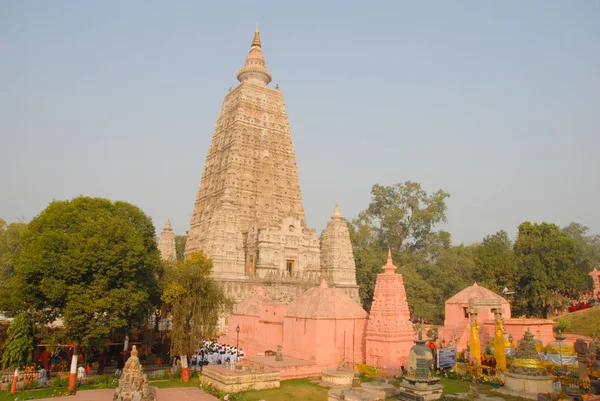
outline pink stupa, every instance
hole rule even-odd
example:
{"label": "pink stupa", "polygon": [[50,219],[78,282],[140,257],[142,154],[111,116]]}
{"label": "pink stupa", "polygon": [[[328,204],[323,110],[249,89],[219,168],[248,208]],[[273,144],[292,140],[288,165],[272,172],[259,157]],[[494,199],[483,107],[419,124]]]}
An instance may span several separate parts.
{"label": "pink stupa", "polygon": [[409,352],[414,343],[414,334],[403,281],[403,275],[394,273],[397,269],[392,260],[391,251],[389,251],[387,263],[383,268],[384,272],[377,276],[375,291],[367,328],[366,341],[366,364],[373,366],[384,366],[388,369],[398,369],[402,366],[407,366]]}

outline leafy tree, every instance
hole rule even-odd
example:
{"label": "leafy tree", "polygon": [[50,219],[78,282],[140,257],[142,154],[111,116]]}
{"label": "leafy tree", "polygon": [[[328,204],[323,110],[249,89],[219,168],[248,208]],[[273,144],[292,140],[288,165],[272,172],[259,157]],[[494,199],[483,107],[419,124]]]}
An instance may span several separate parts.
{"label": "leafy tree", "polygon": [[515,291],[519,284],[521,272],[518,265],[517,260],[512,248],[512,244],[506,232],[502,230],[492,235],[486,236],[483,240],[481,244],[476,247],[475,252],[475,260],[477,268],[475,279],[488,289],[500,294],[506,287],[511,291]]}
{"label": "leafy tree", "polygon": [[34,326],[33,321],[25,312],[21,312],[14,318],[9,327],[7,333],[7,340],[4,347],[3,358],[2,360],[4,369],[11,368],[18,368],[23,367],[32,361],[32,355],[34,348]]}
{"label": "leafy tree", "polygon": [[576,298],[587,281],[587,271],[584,266],[578,265],[575,244],[573,240],[556,225],[547,223],[535,224],[524,222],[518,227],[518,237],[514,246],[514,250],[521,272],[519,283],[515,296],[515,308],[518,312],[530,315],[541,315],[546,318],[551,307],[555,305],[557,297]]}
{"label": "leafy tree", "polygon": [[32,361],[32,355],[34,348],[34,327],[33,322],[24,311],[15,317],[8,329],[8,337],[4,347],[3,358],[2,360],[4,368],[14,368],[15,372],[11,389],[11,393],[14,394],[16,390],[16,386],[18,378],[18,369],[26,365]]}
{"label": "leafy tree", "polygon": [[193,253],[182,262],[167,266],[164,277],[162,298],[164,314],[170,316],[172,321],[171,340],[171,355],[181,355],[182,365],[184,372],[181,377],[186,381],[189,377],[186,355],[197,351],[201,339],[215,336],[217,324],[220,316],[231,309],[234,303],[225,294],[222,288],[211,278],[212,262],[201,252]]}
{"label": "leafy tree", "polygon": [[15,261],[15,277],[10,281],[18,298],[43,321],[49,322],[62,317],[65,336],[73,343],[88,347],[99,344],[113,334],[125,334],[142,323],[159,302],[160,296],[158,279],[162,265],[156,246],[154,227],[149,217],[138,208],[125,202],[114,202],[99,198],[79,197],[69,201],[54,201],[39,215],[32,220],[26,233],[23,237],[22,248]]}
{"label": "leafy tree", "polygon": [[434,307],[433,313],[427,315],[427,319],[432,319],[437,323],[441,323],[444,317],[444,307],[445,301],[474,282],[476,274],[476,269],[473,246],[467,246],[461,245],[443,249],[435,261],[435,263],[427,263],[417,268],[418,272],[422,276],[432,289],[433,299],[431,302]]}
{"label": "leafy tree", "polygon": [[27,224],[22,222],[18,222],[7,224],[4,220],[0,218],[0,310],[6,310],[11,308],[10,303],[19,302],[11,297],[12,293],[11,290],[10,281],[15,274],[14,263],[15,258],[20,249],[21,237],[27,228]]}
{"label": "leafy tree", "polygon": [[434,226],[439,223],[446,222],[446,200],[450,194],[440,190],[430,195],[422,189],[419,183],[407,181],[407,182],[390,186],[384,186],[377,184],[371,189],[372,198],[368,208],[360,213],[355,225],[368,225],[373,227],[377,240],[382,249],[389,248],[396,252],[405,252],[414,253],[426,250],[429,245],[441,245],[450,246],[450,235],[446,232],[434,232]]}
{"label": "leafy tree", "polygon": [[583,266],[586,270],[590,271],[595,267],[600,267],[600,235],[594,235],[588,234],[590,229],[582,224],[573,222],[561,230],[570,237],[574,241],[577,255],[577,263]]}
{"label": "leafy tree", "polygon": [[176,235],[175,237],[176,251],[176,257],[177,261],[183,261],[184,259],[184,255],[185,247],[187,239],[187,232],[186,235]]}
{"label": "leafy tree", "polygon": [[355,257],[357,272],[357,282],[360,287],[360,295],[365,309],[370,310],[377,274],[382,272],[381,268],[385,263],[388,248],[392,250],[395,262],[404,277],[411,314],[426,319],[433,319],[439,315],[435,302],[437,290],[424,280],[418,271],[418,267],[435,259],[450,245],[450,234],[443,231],[434,231],[435,224],[446,221],[446,199],[450,195],[440,190],[430,195],[425,192],[418,183],[409,182],[388,186],[375,185],[372,190],[372,199],[367,209],[359,213],[350,226],[350,235]]}

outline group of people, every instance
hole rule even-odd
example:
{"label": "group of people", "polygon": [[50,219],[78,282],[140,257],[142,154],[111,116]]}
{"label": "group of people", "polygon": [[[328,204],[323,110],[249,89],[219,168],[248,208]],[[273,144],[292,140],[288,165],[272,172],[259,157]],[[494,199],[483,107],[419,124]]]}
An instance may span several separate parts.
{"label": "group of people", "polygon": [[[228,368],[232,368],[237,364],[239,360],[245,358],[245,353],[243,349],[238,349],[234,346],[227,344],[221,344],[213,340],[203,340],[200,349],[194,354],[189,357],[189,361],[191,370],[196,370],[201,371],[204,365],[209,365],[220,364]],[[179,356],[175,356],[173,363],[173,368],[174,370],[178,368],[179,360]]]}

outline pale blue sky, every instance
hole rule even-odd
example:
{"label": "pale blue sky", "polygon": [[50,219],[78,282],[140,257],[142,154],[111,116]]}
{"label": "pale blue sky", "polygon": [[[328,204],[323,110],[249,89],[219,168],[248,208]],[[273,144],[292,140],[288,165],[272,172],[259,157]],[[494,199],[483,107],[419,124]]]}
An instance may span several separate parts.
{"label": "pale blue sky", "polygon": [[345,217],[352,218],[368,205],[372,185],[417,180],[430,192],[441,188],[450,193],[447,230],[451,231],[454,243],[479,241],[483,236],[504,229],[514,236],[518,224],[524,220],[553,222],[562,225],[577,220],[600,233],[600,1],[364,1],[278,2],[124,1],[49,1],[7,0],[0,2],[0,161],[1,180],[0,215],[7,220],[35,217],[52,199],[67,199],[81,194],[124,200],[136,204],[152,217],[159,231],[169,217],[177,234],[187,230],[205,158],[223,98],[243,63],[258,22],[268,68],[284,93],[292,129],[308,223],[321,231],[338,200]]}

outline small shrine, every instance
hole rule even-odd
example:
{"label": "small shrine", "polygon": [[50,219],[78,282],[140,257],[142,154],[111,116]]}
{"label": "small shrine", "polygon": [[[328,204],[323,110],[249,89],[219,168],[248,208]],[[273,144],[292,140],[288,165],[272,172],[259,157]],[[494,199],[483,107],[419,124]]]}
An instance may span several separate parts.
{"label": "small shrine", "polygon": [[409,351],[414,339],[414,333],[402,274],[396,274],[397,267],[393,264],[391,252],[389,250],[387,263],[383,268],[383,273],[378,274],[366,334],[366,364],[373,366],[383,366],[390,370],[398,370],[407,363]]}
{"label": "small shrine", "polygon": [[429,400],[437,400],[442,398],[442,386],[440,383],[440,379],[433,376],[433,357],[432,350],[426,346],[426,340],[423,339],[421,327],[419,330],[419,337],[415,341],[415,345],[411,348],[408,359],[408,374],[404,376],[400,385],[400,392],[397,399],[404,400],[412,400],[416,399]]}
{"label": "small shrine", "polygon": [[499,392],[531,398],[536,398],[538,393],[549,393],[553,392],[553,377],[548,374],[538,353],[534,339],[534,335],[528,330],[521,341],[518,349],[517,356],[510,366],[509,370],[504,375],[504,388],[499,390]]}
{"label": "small shrine", "polygon": [[147,375],[143,373],[143,369],[138,357],[138,352],[135,344],[132,349],[130,358],[126,362],[119,382],[113,397],[113,401],[154,401],[156,398],[154,389],[149,386]]}

